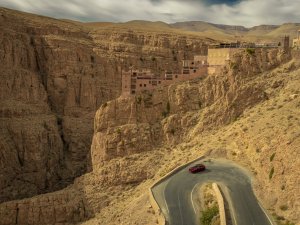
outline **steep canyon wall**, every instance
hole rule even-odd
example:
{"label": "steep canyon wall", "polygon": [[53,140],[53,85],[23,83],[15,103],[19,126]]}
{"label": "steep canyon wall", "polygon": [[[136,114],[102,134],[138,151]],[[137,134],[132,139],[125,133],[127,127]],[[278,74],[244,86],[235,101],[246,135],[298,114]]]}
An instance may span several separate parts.
{"label": "steep canyon wall", "polygon": [[0,201],[4,201],[21,198],[59,189],[67,185],[74,179],[87,171],[91,169],[90,149],[93,132],[93,123],[95,112],[100,105],[120,95],[121,81],[121,70],[133,65],[139,67],[146,67],[161,73],[166,68],[179,68],[181,59],[195,53],[205,53],[206,49],[205,41],[195,37],[176,34],[159,33],[155,31],[146,32],[124,28],[91,27],[85,24],[57,20],[0,8],[0,68],[1,84],[0,96],[1,106],[0,111],[1,121],[0,142],[1,148]]}

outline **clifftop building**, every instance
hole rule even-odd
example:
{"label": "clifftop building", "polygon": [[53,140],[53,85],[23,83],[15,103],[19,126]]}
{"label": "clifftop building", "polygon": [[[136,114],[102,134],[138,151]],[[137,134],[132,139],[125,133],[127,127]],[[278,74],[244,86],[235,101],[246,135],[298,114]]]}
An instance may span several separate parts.
{"label": "clifftop building", "polygon": [[124,96],[133,95],[140,91],[147,90],[152,90],[160,86],[166,86],[178,81],[184,81],[194,79],[203,76],[207,75],[207,56],[194,56],[194,60],[182,60],[182,69],[181,73],[175,73],[172,71],[166,71],[164,75],[160,75],[154,74],[149,70],[145,69],[138,69],[130,68],[129,71],[122,71],[122,95]]}
{"label": "clifftop building", "polygon": [[[174,73],[174,71],[166,71],[164,75],[154,74],[151,70],[145,69],[137,69],[131,68],[127,71],[122,71],[122,95],[124,96],[133,95],[144,90],[152,90],[160,86],[166,86],[179,81],[184,81],[194,79],[202,76],[219,74],[221,70],[232,58],[236,52],[247,49],[260,48],[282,48],[285,50],[289,50],[289,36],[284,36],[280,42],[246,43],[237,42],[231,43],[221,43],[209,46],[208,51],[208,55],[196,55],[193,60],[183,60],[181,73]],[[300,49],[300,29],[298,32],[298,38],[293,40],[293,46],[298,46]]]}

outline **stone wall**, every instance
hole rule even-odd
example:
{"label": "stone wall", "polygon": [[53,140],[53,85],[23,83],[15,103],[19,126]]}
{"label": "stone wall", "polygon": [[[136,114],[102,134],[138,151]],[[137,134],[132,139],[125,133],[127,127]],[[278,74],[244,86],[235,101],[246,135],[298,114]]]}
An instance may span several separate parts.
{"label": "stone wall", "polygon": [[212,49],[214,48],[209,48],[208,50],[208,54],[207,61],[209,66],[225,66],[230,59],[232,58],[233,54],[239,51],[241,51],[241,49],[237,48],[220,48]]}

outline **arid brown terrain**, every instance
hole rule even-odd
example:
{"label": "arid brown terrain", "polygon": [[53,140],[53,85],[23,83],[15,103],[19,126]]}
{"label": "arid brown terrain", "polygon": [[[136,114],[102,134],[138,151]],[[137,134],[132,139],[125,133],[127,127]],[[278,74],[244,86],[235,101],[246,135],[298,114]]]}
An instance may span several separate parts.
{"label": "arid brown terrain", "polygon": [[[235,40],[237,29],[233,33],[228,26],[204,29],[191,30],[184,24],[149,23],[142,21],[135,21],[122,24],[106,23],[83,23],[53,19],[0,8],[0,126],[0,224],[113,224],[157,224],[156,216],[148,200],[148,189],[154,181],[172,169],[200,155],[207,154],[212,157],[227,157],[253,172],[255,191],[263,206],[283,225],[286,221],[300,225],[300,205],[299,192],[300,172],[299,168],[300,124],[300,54],[295,51],[285,52],[281,49],[258,49],[253,53],[241,50],[220,74],[182,83],[176,83],[167,87],[129,97],[120,97],[121,87],[121,70],[133,65],[159,72],[169,69],[178,70],[182,58],[206,53],[208,44],[223,40]],[[284,34],[292,34],[299,28],[299,24],[287,24],[280,26],[254,28],[250,30],[240,29],[244,40],[276,40]]]}

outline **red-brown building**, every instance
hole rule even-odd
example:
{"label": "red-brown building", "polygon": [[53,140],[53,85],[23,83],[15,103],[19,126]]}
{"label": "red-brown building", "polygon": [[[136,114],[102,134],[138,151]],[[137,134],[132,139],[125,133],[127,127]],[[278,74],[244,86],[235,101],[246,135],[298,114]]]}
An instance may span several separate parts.
{"label": "red-brown building", "polygon": [[164,75],[153,74],[150,70],[146,69],[134,69],[132,68],[128,71],[122,71],[122,95],[132,95],[144,90],[152,90],[160,86],[166,86],[178,81],[184,81],[197,78],[203,76],[207,75],[207,56],[194,56],[194,60],[183,60],[182,68],[182,72],[180,74],[170,71],[166,71]]}

